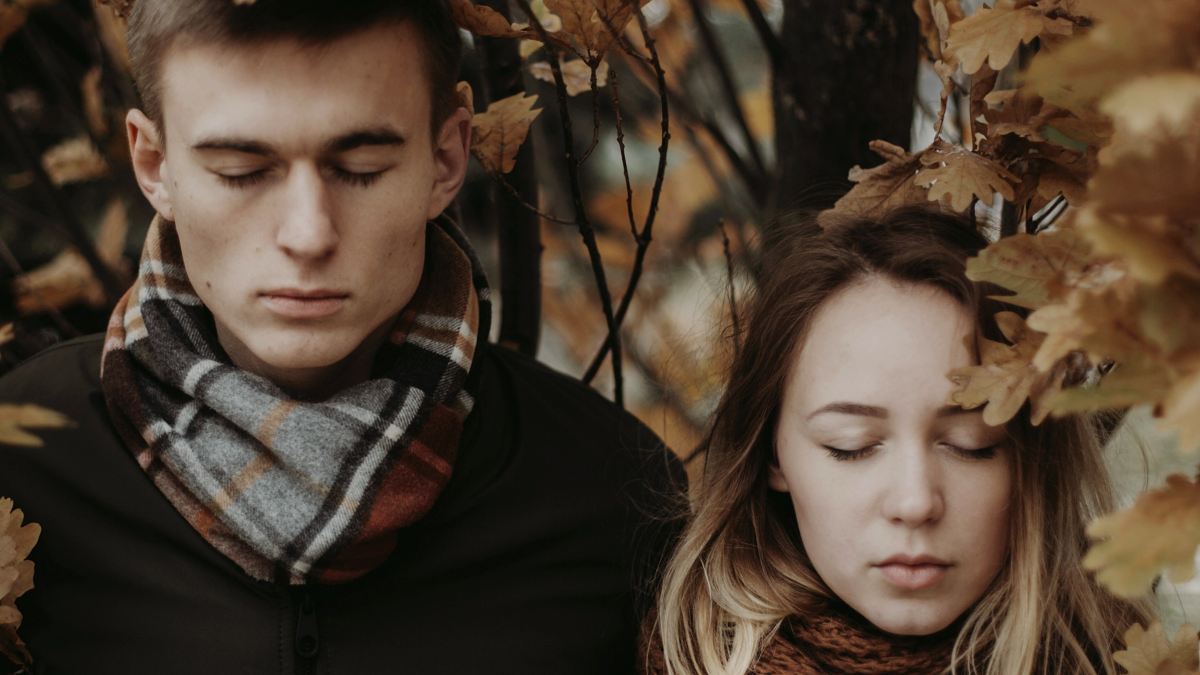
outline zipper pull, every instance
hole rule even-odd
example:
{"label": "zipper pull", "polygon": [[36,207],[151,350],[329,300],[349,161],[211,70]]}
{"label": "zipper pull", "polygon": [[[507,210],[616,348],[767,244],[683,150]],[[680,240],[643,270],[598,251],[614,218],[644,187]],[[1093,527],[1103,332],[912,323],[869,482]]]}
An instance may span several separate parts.
{"label": "zipper pull", "polygon": [[317,656],[319,649],[319,637],[315,601],[310,593],[306,592],[301,596],[297,617],[295,641],[295,651],[298,656],[304,659],[313,659]]}

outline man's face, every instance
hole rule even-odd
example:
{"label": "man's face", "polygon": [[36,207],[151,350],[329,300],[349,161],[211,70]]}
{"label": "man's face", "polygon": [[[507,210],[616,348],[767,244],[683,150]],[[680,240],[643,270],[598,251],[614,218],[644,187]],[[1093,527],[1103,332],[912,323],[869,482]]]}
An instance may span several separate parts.
{"label": "man's face", "polygon": [[221,343],[239,365],[281,381],[295,374],[338,366],[366,347],[372,352],[390,321],[411,298],[422,275],[426,221],[445,209],[461,183],[467,130],[461,108],[435,135],[430,132],[431,95],[420,54],[421,39],[410,24],[378,26],[317,47],[285,39],[251,46],[176,44],[169,50],[162,71],[163,115],[167,132],[157,194],[146,191],[159,212],[176,223],[186,269],[193,287],[214,316]]}

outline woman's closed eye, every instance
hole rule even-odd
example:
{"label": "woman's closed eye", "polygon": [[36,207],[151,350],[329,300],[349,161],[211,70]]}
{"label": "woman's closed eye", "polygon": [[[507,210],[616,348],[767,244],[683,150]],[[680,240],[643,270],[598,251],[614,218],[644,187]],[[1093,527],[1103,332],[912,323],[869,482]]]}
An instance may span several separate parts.
{"label": "woman's closed eye", "polygon": [[845,448],[832,445],[824,444],[821,447],[826,450],[833,459],[840,461],[849,461],[863,459],[873,454],[882,445],[878,443],[871,443],[859,447]]}

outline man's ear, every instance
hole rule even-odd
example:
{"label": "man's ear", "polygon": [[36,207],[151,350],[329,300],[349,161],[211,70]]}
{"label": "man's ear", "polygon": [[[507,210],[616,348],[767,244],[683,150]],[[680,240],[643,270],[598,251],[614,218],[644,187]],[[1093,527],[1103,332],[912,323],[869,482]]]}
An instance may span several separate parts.
{"label": "man's ear", "polygon": [[434,138],[434,148],[435,172],[427,219],[432,219],[448,207],[462,186],[465,179],[470,153],[471,131],[471,113],[464,107],[458,107],[442,124]]}
{"label": "man's ear", "polygon": [[144,195],[161,217],[167,220],[173,220],[172,200],[168,186],[165,152],[165,139],[161,137],[157,127],[141,110],[131,108],[126,117],[126,126],[132,165],[137,181]]}

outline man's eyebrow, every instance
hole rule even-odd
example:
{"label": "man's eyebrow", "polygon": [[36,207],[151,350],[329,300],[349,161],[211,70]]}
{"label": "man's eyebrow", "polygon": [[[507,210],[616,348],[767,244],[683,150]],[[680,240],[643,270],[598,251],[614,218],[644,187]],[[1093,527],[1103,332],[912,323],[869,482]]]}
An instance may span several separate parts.
{"label": "man's eyebrow", "polygon": [[808,417],[809,420],[820,414],[827,413],[837,413],[862,416],[885,419],[889,416],[886,409],[880,407],[848,402],[833,402],[822,407],[811,413]]}
{"label": "man's eyebrow", "polygon": [[333,139],[324,145],[323,151],[327,154],[339,154],[363,146],[396,146],[403,145],[406,141],[403,135],[387,127],[358,130],[348,133]]}
{"label": "man's eyebrow", "polygon": [[233,151],[264,156],[270,156],[276,154],[275,149],[266,143],[233,137],[211,137],[202,139],[192,146],[193,150]]}

